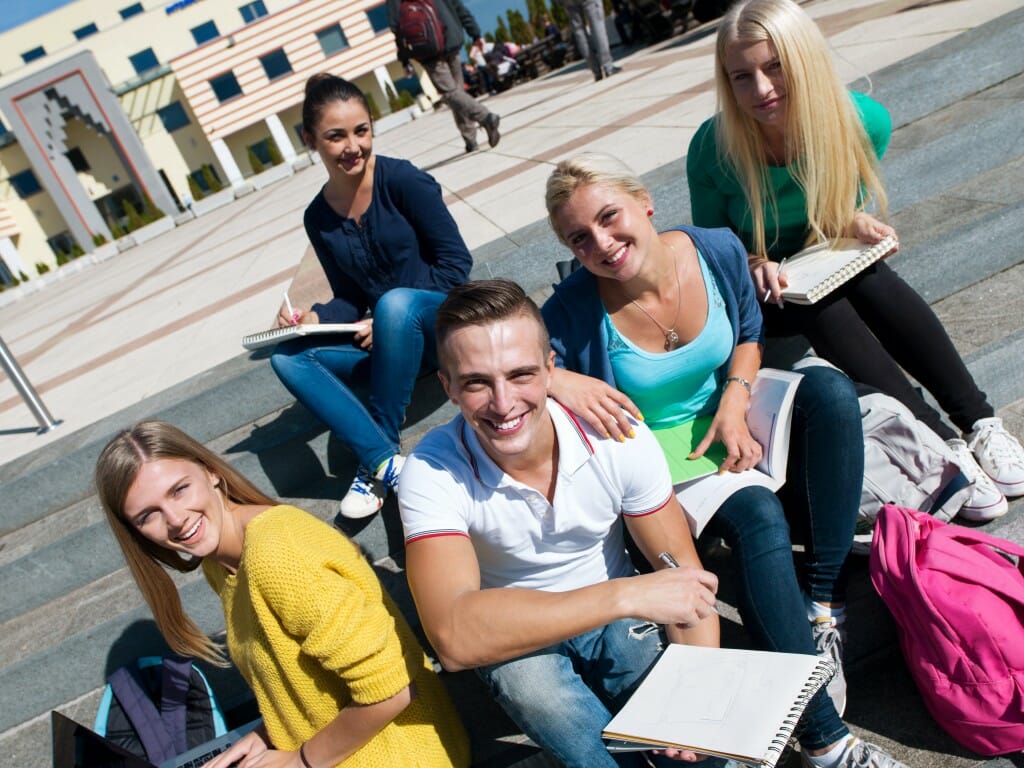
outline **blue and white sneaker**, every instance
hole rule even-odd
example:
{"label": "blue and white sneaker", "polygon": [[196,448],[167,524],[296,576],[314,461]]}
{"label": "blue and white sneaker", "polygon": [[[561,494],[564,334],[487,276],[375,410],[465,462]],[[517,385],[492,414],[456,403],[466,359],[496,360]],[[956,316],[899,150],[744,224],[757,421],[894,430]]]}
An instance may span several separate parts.
{"label": "blue and white sneaker", "polygon": [[340,502],[338,516],[347,519],[363,519],[376,513],[382,506],[386,495],[386,491],[383,483],[375,478],[366,467],[360,466],[347,493]]}
{"label": "blue and white sneaker", "polygon": [[405,457],[400,454],[396,454],[391,457],[379,467],[374,475],[375,479],[383,483],[385,490],[393,493],[397,493],[397,487],[400,474],[405,462]]}

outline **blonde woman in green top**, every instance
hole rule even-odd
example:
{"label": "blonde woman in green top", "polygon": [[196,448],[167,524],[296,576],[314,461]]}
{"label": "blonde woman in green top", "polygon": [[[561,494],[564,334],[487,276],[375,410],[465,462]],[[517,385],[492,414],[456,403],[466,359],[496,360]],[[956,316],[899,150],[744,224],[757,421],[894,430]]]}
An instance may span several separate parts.
{"label": "blonde woman in green top", "polygon": [[[778,274],[778,262],[813,242],[851,236],[871,245],[897,232],[883,221],[888,204],[877,166],[891,136],[891,122],[884,107],[866,96],[848,92],[836,72],[827,42],[811,18],[792,0],[745,0],[732,7],[719,26],[716,51],[716,78],[719,113],[699,127],[690,145],[686,164],[694,225],[732,228],[749,252],[748,266],[762,305],[768,336],[805,335],[817,353],[857,380],[897,398],[950,445],[968,478],[974,482],[972,496],[959,514],[973,520],[989,520],[1007,512],[1006,495],[1024,495],[1024,449],[1004,428],[929,305],[886,264],[879,262],[814,306],[781,305],[785,277]],[[958,429],[954,432],[907,377],[904,369],[926,388]]]}

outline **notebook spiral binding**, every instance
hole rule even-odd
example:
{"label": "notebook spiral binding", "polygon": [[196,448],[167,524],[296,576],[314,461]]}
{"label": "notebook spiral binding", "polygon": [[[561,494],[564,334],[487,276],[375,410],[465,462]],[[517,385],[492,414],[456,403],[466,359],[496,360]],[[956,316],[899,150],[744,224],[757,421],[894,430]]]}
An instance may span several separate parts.
{"label": "notebook spiral binding", "polygon": [[761,765],[771,768],[777,764],[786,748],[790,744],[793,733],[806,707],[815,694],[833,678],[837,671],[836,667],[832,662],[822,659],[818,663],[814,671],[808,679],[769,746]]}
{"label": "notebook spiral binding", "polygon": [[829,294],[836,288],[848,281],[872,264],[880,259],[896,245],[896,239],[891,235],[884,238],[873,246],[862,251],[858,257],[850,261],[840,269],[830,275],[807,292],[808,301],[815,302],[820,298]]}

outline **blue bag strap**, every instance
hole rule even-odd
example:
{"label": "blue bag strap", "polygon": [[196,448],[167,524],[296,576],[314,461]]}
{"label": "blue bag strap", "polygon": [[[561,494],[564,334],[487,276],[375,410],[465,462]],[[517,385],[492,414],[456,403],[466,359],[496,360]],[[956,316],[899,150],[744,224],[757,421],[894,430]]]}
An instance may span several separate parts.
{"label": "blue bag strap", "polygon": [[191,680],[192,660],[179,656],[168,656],[163,658],[160,710],[160,717],[170,735],[175,751],[173,757],[188,751],[186,718],[187,698]]}
{"label": "blue bag strap", "polygon": [[137,666],[133,664],[116,669],[107,679],[114,695],[119,701],[126,716],[138,735],[143,747],[150,762],[160,764],[177,756],[173,740],[156,707],[142,684]]}

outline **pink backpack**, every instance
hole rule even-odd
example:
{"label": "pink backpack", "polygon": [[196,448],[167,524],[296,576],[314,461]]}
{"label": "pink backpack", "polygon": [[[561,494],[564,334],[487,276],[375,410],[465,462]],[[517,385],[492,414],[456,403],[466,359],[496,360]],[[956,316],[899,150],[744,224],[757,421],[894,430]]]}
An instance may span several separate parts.
{"label": "pink backpack", "polygon": [[[897,622],[903,655],[932,716],[958,743],[981,754],[994,755],[1024,749],[1024,547],[969,528],[946,524],[922,512],[887,504],[879,514],[870,557],[871,581]],[[1002,553],[1019,558],[1017,566]]]}

